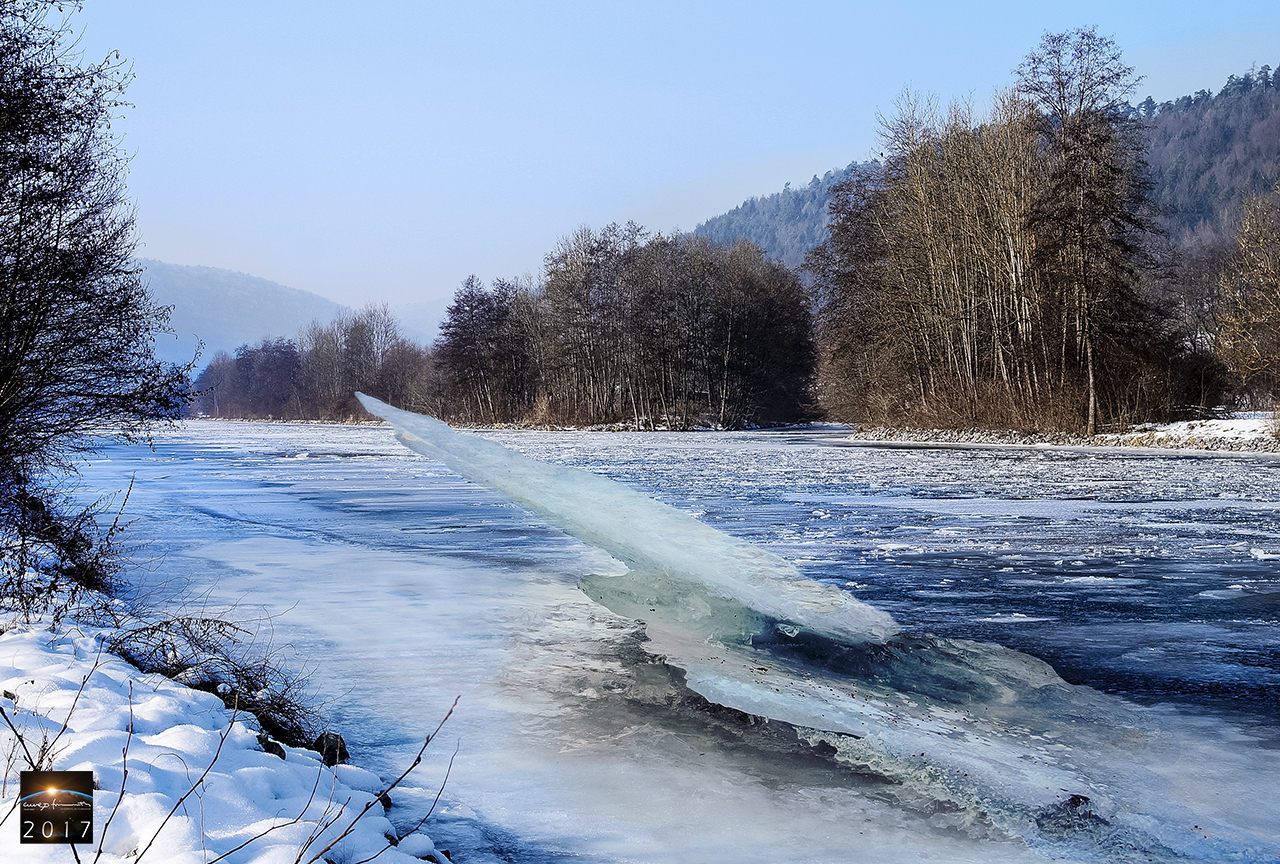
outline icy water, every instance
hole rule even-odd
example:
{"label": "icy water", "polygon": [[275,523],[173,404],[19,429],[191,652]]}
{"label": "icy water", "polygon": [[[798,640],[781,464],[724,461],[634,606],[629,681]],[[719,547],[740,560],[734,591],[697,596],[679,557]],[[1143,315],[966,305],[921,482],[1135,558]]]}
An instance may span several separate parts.
{"label": "icy water", "polygon": [[150,583],[183,581],[191,594],[274,613],[273,639],[306,663],[357,760],[387,775],[397,773],[457,695],[459,708],[390,815],[406,826],[419,820],[454,762],[429,830],[457,861],[797,861],[1280,860],[1280,722],[1280,459],[1093,451],[853,447],[832,428],[745,433],[486,433],[525,455],[602,474],[790,561],[807,577],[833,585],[894,616],[904,634],[883,650],[851,649],[787,632],[707,639],[659,621],[662,596],[613,590],[625,568],[500,497],[399,446],[388,429],[199,422],[161,436],[154,450],[110,446],[85,472],[92,489],[117,490],[135,476],[133,537],[152,539]]}

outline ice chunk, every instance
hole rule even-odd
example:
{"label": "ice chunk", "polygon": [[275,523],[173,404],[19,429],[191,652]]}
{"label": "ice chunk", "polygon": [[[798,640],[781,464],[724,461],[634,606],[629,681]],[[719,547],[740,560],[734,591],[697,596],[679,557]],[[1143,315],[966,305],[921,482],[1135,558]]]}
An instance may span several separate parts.
{"label": "ice chunk", "polygon": [[706,623],[713,632],[722,627],[739,628],[733,617],[746,611],[845,643],[881,642],[900,631],[890,615],[860,602],[842,590],[806,579],[785,559],[711,528],[684,513],[604,477],[583,470],[535,461],[479,436],[459,434],[440,420],[400,410],[363,394],[356,394],[367,410],[391,423],[404,446],[443,463],[461,476],[508,496],[570,534],[613,555],[637,573],[653,576],[652,592],[666,584],[691,584],[729,602],[706,604]]}

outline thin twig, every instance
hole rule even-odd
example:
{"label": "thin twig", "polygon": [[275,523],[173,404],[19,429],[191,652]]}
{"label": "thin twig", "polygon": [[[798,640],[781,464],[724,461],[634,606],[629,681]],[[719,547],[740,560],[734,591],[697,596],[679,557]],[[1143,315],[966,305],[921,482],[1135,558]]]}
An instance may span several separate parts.
{"label": "thin twig", "polygon": [[354,830],[355,826],[370,809],[392,790],[396,788],[421,761],[423,755],[428,746],[452,714],[455,709],[460,697],[456,697],[452,705],[433,733],[428,736],[412,762],[399,777],[367,803],[342,833],[327,846],[305,863],[312,864],[317,861],[327,852],[344,839]]}
{"label": "thin twig", "polygon": [[99,835],[97,850],[93,864],[97,863],[103,852],[105,838],[118,809],[124,798],[128,774],[127,757],[134,731],[133,698],[133,684],[132,679],[129,683],[129,692],[128,703],[130,720],[128,725],[126,741],[122,751],[122,777],[119,795]]}
{"label": "thin twig", "polygon": [[4,707],[0,707],[0,716],[14,733],[26,756],[28,764],[32,766],[32,770],[35,770],[35,762],[27,748],[24,736],[18,731],[3,708]]}
{"label": "thin twig", "polygon": [[358,862],[354,864],[367,864],[379,857],[393,846],[389,843],[373,855]]}
{"label": "thin twig", "polygon": [[278,829],[297,824],[302,820],[314,799],[320,780],[323,775],[323,766],[317,770],[315,782],[308,798],[297,816],[285,822],[270,827],[262,831],[230,850],[206,862],[206,864],[215,864]]}
{"label": "thin twig", "polygon": [[453,755],[451,756],[444,779],[434,799],[431,807],[421,820],[407,833],[412,833],[420,828],[432,814],[443,792],[448,780],[454,761],[460,750],[460,739]]}
{"label": "thin twig", "polygon": [[[102,647],[100,646],[95,662],[88,673],[84,676],[61,728],[53,740],[46,745],[42,745],[42,758],[47,755],[51,769],[53,760],[52,752],[57,742],[67,730],[72,717],[89,679],[100,666],[102,662]],[[32,770],[41,770],[39,766],[32,765]]]}
{"label": "thin twig", "polygon": [[336,773],[333,773],[330,795],[323,812],[315,821],[315,825],[305,842],[301,846],[295,859],[295,864],[299,864],[306,853],[324,834],[331,827],[342,817],[351,801],[351,796],[334,810],[335,796],[338,783]]}

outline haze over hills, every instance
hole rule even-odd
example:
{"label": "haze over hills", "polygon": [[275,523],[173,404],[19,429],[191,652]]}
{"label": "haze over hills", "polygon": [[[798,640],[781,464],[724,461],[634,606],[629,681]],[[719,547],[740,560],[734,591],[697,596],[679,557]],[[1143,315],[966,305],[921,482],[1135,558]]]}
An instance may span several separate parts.
{"label": "haze over hills", "polygon": [[[1166,211],[1162,221],[1172,238],[1184,247],[1230,241],[1244,194],[1264,192],[1274,187],[1280,167],[1280,75],[1265,65],[1259,70],[1231,76],[1216,96],[1207,90],[1158,104],[1150,97],[1136,108],[1150,126],[1148,134],[1153,200]],[[829,188],[848,177],[856,162],[842,169],[834,169],[800,187],[750,199],[735,209],[699,224],[692,233],[722,242],[746,239],[756,243],[771,257],[793,267],[803,263],[805,253],[827,239]]]}
{"label": "haze over hills", "polygon": [[[172,307],[170,326],[174,336],[163,336],[157,341],[156,356],[163,361],[186,364],[195,356],[198,344],[203,343],[196,369],[204,367],[219,350],[233,353],[240,345],[258,343],[264,338],[295,338],[300,329],[315,319],[327,323],[346,307],[314,293],[285,286],[269,280],[236,271],[204,266],[175,265],[150,259],[139,259],[152,297],[159,304]],[[401,322],[403,335],[421,343],[430,343],[445,304],[438,311],[433,304],[418,301],[393,310]]]}
{"label": "haze over hills", "polygon": [[186,363],[192,359],[201,341],[203,345],[198,365],[204,366],[218,350],[232,352],[242,344],[259,342],[263,337],[291,336],[313,319],[328,321],[344,307],[321,296],[240,272],[210,267],[178,265],[142,258],[138,262],[145,268],[144,277],[153,298],[159,304],[172,307],[170,326],[174,337],[163,337],[156,345],[157,357],[168,362]]}

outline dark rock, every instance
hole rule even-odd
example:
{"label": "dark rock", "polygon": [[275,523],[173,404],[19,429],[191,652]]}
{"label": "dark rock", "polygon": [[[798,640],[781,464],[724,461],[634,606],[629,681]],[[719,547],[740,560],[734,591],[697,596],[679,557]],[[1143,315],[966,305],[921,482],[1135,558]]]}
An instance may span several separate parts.
{"label": "dark rock", "polygon": [[313,749],[321,754],[323,764],[331,767],[340,763],[346,763],[350,757],[344,740],[340,734],[332,732],[325,732],[317,737],[313,745]]}
{"label": "dark rock", "polygon": [[278,756],[282,760],[286,760],[286,753],[281,744],[272,740],[266,733],[262,733],[257,736],[258,742],[264,752]]}
{"label": "dark rock", "polygon": [[1049,837],[1062,838],[1108,825],[1107,821],[1094,813],[1091,801],[1086,795],[1073,794],[1064,800],[1043,809],[1036,816],[1036,823],[1042,833]]}
{"label": "dark rock", "polygon": [[393,805],[391,797],[385,792],[379,793],[379,800],[385,810],[390,810]]}

